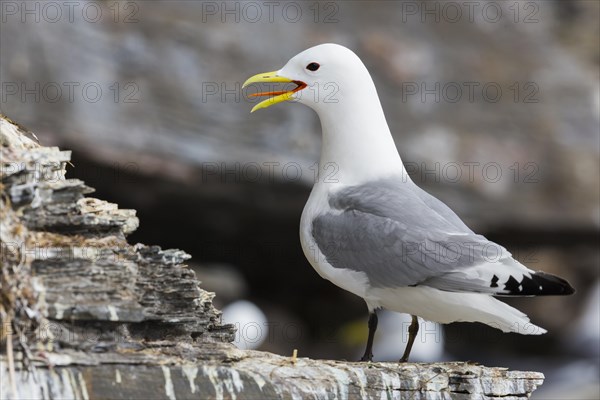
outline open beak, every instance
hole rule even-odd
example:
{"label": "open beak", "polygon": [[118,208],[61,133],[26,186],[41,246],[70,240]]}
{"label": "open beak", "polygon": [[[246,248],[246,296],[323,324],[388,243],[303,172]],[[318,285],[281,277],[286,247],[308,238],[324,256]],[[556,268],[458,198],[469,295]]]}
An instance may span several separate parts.
{"label": "open beak", "polygon": [[242,89],[253,83],[293,83],[297,86],[290,90],[275,91],[250,94],[251,97],[268,96],[273,96],[257,104],[252,108],[251,112],[285,101],[293,99],[293,94],[305,88],[307,84],[301,81],[292,80],[277,74],[278,71],[274,71],[270,72],[262,73],[253,76],[244,82]]}

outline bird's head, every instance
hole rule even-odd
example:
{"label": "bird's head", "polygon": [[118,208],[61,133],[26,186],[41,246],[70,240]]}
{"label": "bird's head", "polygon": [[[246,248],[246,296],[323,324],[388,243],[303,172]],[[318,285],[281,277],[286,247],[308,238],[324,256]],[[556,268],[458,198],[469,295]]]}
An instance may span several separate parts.
{"label": "bird's head", "polygon": [[357,55],[345,47],[335,44],[323,44],[308,49],[291,58],[284,67],[278,70],[254,75],[243,84],[243,88],[254,83],[274,83],[289,84],[286,90],[263,92],[251,94],[250,96],[268,96],[270,97],[255,105],[251,112],[285,101],[294,100],[306,105],[318,111],[329,107],[333,104],[338,104],[351,97],[353,92],[365,91],[374,87],[371,77],[362,62]]}

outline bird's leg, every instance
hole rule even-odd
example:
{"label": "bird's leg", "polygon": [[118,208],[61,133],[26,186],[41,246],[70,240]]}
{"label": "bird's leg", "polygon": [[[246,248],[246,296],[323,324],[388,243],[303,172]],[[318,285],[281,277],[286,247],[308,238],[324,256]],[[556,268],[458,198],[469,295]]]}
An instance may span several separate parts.
{"label": "bird's leg", "polygon": [[419,329],[418,317],[413,315],[412,316],[412,321],[408,329],[409,335],[407,345],[404,353],[399,362],[407,362],[415,339]]}
{"label": "bird's leg", "polygon": [[378,318],[375,310],[369,315],[368,325],[369,331],[367,345],[365,352],[363,356],[359,361],[372,361],[373,356],[372,352],[372,348],[374,339],[374,335],[377,328],[378,322]]}

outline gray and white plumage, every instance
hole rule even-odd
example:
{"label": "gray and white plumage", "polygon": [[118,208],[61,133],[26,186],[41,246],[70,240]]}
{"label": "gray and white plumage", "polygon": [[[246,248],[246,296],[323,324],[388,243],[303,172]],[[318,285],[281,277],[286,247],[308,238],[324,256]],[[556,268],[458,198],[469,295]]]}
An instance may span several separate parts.
{"label": "gray and white plumage", "polygon": [[526,315],[491,296],[523,296],[572,293],[570,286],[560,278],[531,270],[516,261],[506,249],[469,229],[450,208],[401,175],[356,185],[342,186],[327,193],[327,206],[323,202],[318,185],[315,198],[311,195],[301,221],[301,236],[306,255],[313,266],[323,277],[364,298],[371,311],[381,308],[418,315],[428,320],[444,323],[460,321],[484,323],[507,332],[526,334],[543,334],[545,330],[530,323]]}
{"label": "gray and white plumage", "polygon": [[[394,177],[345,188],[329,196],[330,211],[315,216],[312,222],[312,235],[316,244],[332,266],[365,273],[371,286],[378,287],[423,285],[442,290],[487,293],[498,295],[538,295],[553,292],[556,282],[537,279],[539,284],[534,286],[528,282],[535,273],[515,261],[506,249],[469,229],[451,209],[443,203],[403,177]],[[516,287],[510,286],[513,281],[519,283]]]}
{"label": "gray and white plumage", "polygon": [[[295,56],[280,70],[253,76],[245,84],[263,82],[294,82],[297,86],[293,91],[261,93],[257,95],[276,95],[272,99],[261,102],[253,110],[266,107],[279,102],[293,99],[314,109],[320,118],[323,134],[323,141],[319,165],[323,169],[333,165],[336,171],[335,176],[320,177],[316,182],[301,217],[300,238],[304,253],[311,264],[322,277],[363,298],[371,312],[380,308],[417,315],[425,319],[442,323],[465,321],[481,322],[505,331],[526,334],[542,334],[544,330],[530,323],[526,315],[491,296],[563,294],[573,293],[571,286],[560,278],[540,272],[534,272],[514,259],[507,249],[470,230],[449,207],[417,186],[408,176],[397,150],[388,126],[371,76],[359,58],[347,48],[333,44],[323,44],[309,49]],[[305,87],[313,88],[312,92],[302,95]],[[336,89],[333,98],[328,87]]]}

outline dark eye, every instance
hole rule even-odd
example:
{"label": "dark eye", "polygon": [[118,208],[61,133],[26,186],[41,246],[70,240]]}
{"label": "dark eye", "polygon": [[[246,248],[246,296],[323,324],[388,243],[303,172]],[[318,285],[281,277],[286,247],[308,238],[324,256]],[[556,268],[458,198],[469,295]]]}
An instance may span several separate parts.
{"label": "dark eye", "polygon": [[315,62],[312,62],[306,66],[306,70],[307,69],[311,71],[315,71],[318,70],[320,66],[319,64]]}

